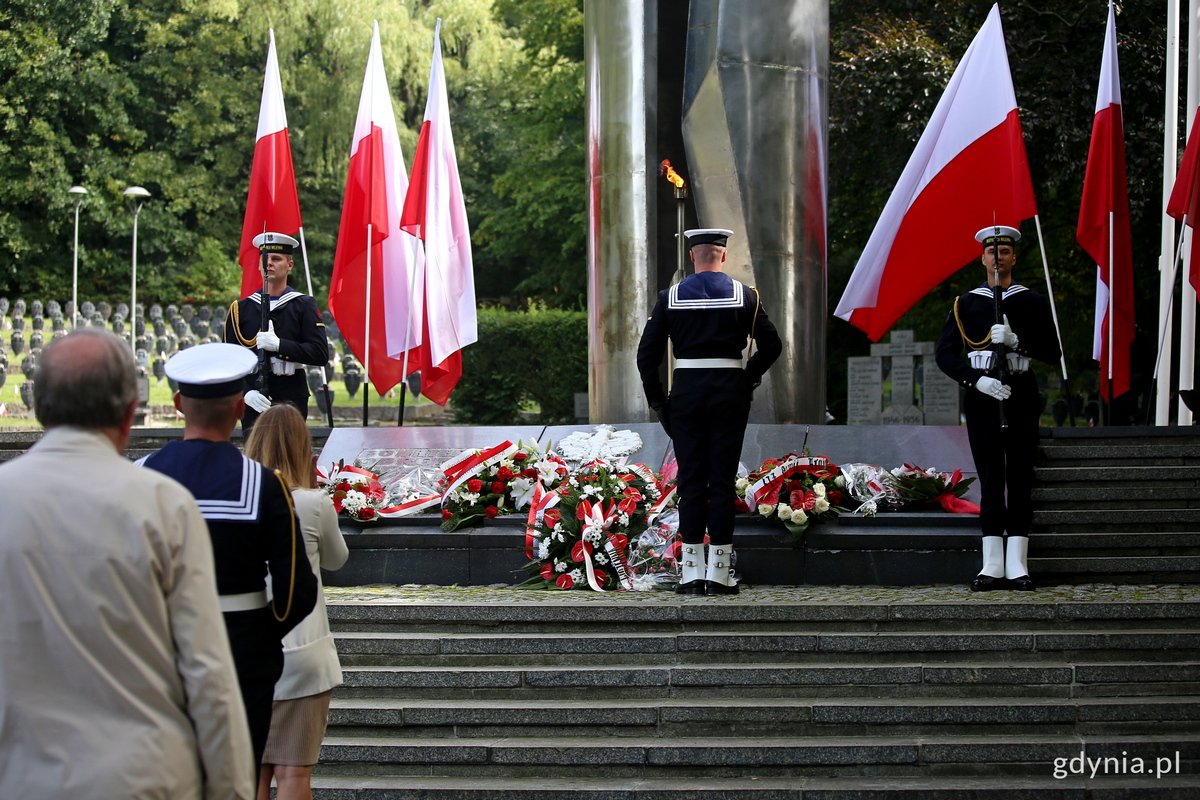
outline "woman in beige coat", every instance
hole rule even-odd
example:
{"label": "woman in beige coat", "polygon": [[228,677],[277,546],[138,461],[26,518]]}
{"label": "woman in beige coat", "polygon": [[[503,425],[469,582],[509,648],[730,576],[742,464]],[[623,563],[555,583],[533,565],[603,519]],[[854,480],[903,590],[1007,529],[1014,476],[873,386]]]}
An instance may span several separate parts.
{"label": "woman in beige coat", "polygon": [[[284,638],[284,670],[276,685],[270,731],[260,773],[258,798],[267,800],[273,778],[277,784],[276,800],[311,799],[311,779],[325,732],[332,689],[342,683],[342,674],[326,613],[323,592],[318,592],[316,608]],[[244,446],[247,456],[281,472],[291,487],[297,516],[301,525],[306,552],[320,585],[321,569],[336,570],[346,562],[349,552],[338,525],[337,514],[328,495],[316,487],[311,437],[301,415],[294,407],[285,404],[271,407],[258,418]]]}

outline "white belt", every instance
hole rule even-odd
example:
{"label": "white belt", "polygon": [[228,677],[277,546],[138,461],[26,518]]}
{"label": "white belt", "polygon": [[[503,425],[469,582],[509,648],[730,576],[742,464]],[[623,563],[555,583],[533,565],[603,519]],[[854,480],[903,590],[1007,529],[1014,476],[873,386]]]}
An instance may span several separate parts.
{"label": "white belt", "polygon": [[728,358],[681,358],[675,360],[675,369],[725,368],[731,368],[740,369],[744,366],[740,359]]}
{"label": "white belt", "polygon": [[[974,368],[986,371],[991,369],[993,361],[993,352],[989,350],[980,350],[967,353],[970,364]],[[1028,371],[1030,366],[1030,361],[1029,357],[1010,352],[1005,354],[1008,371],[1012,373],[1020,373]]]}
{"label": "white belt", "polygon": [[219,603],[221,611],[225,613],[256,610],[265,607],[268,602],[266,590],[219,596]]}

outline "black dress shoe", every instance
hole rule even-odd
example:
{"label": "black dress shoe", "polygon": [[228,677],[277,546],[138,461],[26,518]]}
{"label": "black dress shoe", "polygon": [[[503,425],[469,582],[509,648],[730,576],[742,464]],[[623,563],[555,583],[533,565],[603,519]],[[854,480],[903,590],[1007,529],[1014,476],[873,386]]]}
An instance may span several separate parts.
{"label": "black dress shoe", "polygon": [[707,596],[735,595],[739,593],[739,584],[728,585],[714,581],[706,581],[706,592]]}
{"label": "black dress shoe", "polygon": [[980,574],[973,579],[970,586],[971,591],[976,592],[999,590],[1009,588],[1007,579],[1003,577],[996,577]]}
{"label": "black dress shoe", "polygon": [[1024,591],[1033,591],[1036,587],[1034,582],[1030,576],[1027,574],[1016,578],[1010,579],[1008,588],[1013,590]]}
{"label": "black dress shoe", "polygon": [[675,589],[675,593],[686,595],[706,595],[706,581],[702,579],[697,579],[684,583],[678,583]]}

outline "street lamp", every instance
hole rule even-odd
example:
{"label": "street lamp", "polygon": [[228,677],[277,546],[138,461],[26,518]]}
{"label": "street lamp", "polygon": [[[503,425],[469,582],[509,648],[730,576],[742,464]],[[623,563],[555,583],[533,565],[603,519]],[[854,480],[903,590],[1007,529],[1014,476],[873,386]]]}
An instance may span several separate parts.
{"label": "street lamp", "polygon": [[78,254],[79,220],[80,207],[87,192],[86,188],[77,185],[71,187],[68,191],[73,197],[75,214],[74,235],[73,260],[72,317],[72,330],[76,329],[78,325]]}
{"label": "street lamp", "polygon": [[133,215],[132,249],[131,260],[131,291],[130,314],[130,336],[131,350],[136,350],[136,298],[137,276],[137,241],[138,219],[141,209],[145,202],[150,196],[150,192],[141,186],[129,186],[123,193]]}

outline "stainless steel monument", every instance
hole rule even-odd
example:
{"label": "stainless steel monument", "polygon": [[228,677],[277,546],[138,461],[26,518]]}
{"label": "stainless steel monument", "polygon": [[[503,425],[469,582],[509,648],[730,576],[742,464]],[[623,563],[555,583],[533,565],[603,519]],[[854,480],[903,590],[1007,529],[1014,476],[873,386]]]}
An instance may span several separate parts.
{"label": "stainless steel monument", "polygon": [[[673,270],[675,216],[661,213],[657,168],[661,159],[680,155],[662,150],[681,139],[694,221],[700,225],[733,228],[727,270],[736,278],[760,288],[765,305],[784,340],[784,352],[757,393],[753,422],[824,422],[826,286],[825,273],[825,149],[828,48],[828,5],[826,0],[690,0],[587,0],[585,7],[585,53],[587,89],[590,367],[589,410],[593,422],[647,420],[649,415],[634,362],[641,331],[658,290],[665,288]],[[679,74],[667,63],[683,55]]]}

